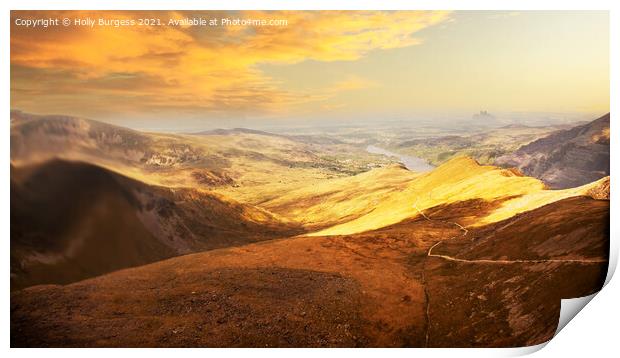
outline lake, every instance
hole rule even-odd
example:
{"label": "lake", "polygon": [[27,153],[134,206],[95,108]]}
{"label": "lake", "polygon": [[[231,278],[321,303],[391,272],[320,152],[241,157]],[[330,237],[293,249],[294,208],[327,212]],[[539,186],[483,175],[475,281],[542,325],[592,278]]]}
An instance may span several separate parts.
{"label": "lake", "polygon": [[374,154],[379,154],[387,156],[394,157],[398,158],[403,165],[408,169],[415,172],[424,172],[429,171],[435,168],[434,166],[430,165],[427,161],[423,159],[418,157],[401,154],[389,151],[385,149],[371,145],[368,145],[366,149],[367,152]]}

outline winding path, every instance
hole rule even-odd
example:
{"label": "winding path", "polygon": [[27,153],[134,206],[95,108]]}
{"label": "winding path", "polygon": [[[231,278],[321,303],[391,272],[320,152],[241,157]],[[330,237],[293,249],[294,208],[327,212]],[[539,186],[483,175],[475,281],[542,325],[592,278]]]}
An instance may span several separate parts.
{"label": "winding path", "polygon": [[418,208],[417,201],[412,205],[418,212],[422,216],[429,221],[437,221],[455,225],[463,232],[462,235],[457,236],[444,240],[439,241],[430,247],[427,253],[427,257],[436,257],[455,262],[470,263],[495,264],[531,263],[551,263],[555,262],[566,263],[582,263],[586,264],[593,263],[602,263],[608,261],[604,259],[522,259],[508,260],[476,259],[471,260],[458,258],[451,256],[432,253],[433,249],[443,242],[455,239],[459,237],[464,237],[468,234],[468,230],[457,222],[446,221],[431,219]]}
{"label": "winding path", "polygon": [[[443,240],[437,242],[430,247],[427,252],[427,257],[434,257],[454,262],[476,264],[493,264],[500,265],[526,263],[577,263],[584,264],[603,263],[608,260],[598,259],[543,259],[531,260],[523,259],[507,260],[475,259],[471,260],[458,258],[451,256],[439,254],[433,254],[432,252],[437,246],[446,241],[465,237],[468,233],[468,229],[456,222],[432,219],[425,214],[417,205],[419,200],[419,195],[413,205],[413,208],[425,219],[429,221],[436,221],[446,223],[457,226],[462,232],[462,234]],[[423,265],[422,278],[426,303],[425,311],[426,323],[425,346],[428,347],[430,336],[430,296],[428,292],[425,273],[426,269],[426,260]],[[432,192],[429,192],[429,198]]]}

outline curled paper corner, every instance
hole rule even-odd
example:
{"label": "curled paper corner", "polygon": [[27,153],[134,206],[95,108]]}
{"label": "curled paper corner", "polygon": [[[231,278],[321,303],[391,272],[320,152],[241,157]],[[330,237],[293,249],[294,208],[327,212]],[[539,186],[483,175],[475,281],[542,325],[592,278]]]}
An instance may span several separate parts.
{"label": "curled paper corner", "polygon": [[[618,245],[616,241],[612,239],[610,242],[610,253],[606,277],[603,287],[598,291],[590,295],[581,297],[561,300],[561,305],[559,321],[556,330],[552,339],[559,334],[559,333],[587,304],[607,286],[614,274],[617,266],[618,252]],[[539,344],[541,350],[550,340],[540,345]]]}
{"label": "curled paper corner", "polygon": [[540,350],[546,346],[549,341],[535,345],[516,348],[503,348],[504,350],[502,356],[509,357],[520,357],[532,354]]}
{"label": "curled paper corner", "polygon": [[513,351],[507,351],[504,356],[524,356],[532,354],[542,349],[557,336],[560,331],[600,292],[599,291],[590,295],[582,297],[569,299],[562,299],[561,304],[560,315],[558,325],[552,339],[537,345],[518,348]]}
{"label": "curled paper corner", "polygon": [[547,341],[537,345],[519,348],[520,349],[508,353],[506,356],[525,356],[536,352],[542,349],[557,336],[562,329],[566,327],[569,322],[597,295],[607,286],[614,274],[617,266],[618,252],[618,244],[613,238],[610,242],[610,253],[606,278],[602,288],[598,291],[590,295],[581,297],[561,300],[560,316],[556,330],[552,338]]}
{"label": "curled paper corner", "polygon": [[569,299],[561,299],[561,307],[559,320],[557,328],[554,334],[554,338],[587,304],[601,291],[599,291],[590,295],[582,297]]}

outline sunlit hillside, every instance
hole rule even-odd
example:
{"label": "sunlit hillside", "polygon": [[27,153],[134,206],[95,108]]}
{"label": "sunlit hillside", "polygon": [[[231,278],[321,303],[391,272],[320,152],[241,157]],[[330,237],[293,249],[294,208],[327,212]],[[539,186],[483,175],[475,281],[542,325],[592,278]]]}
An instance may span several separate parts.
{"label": "sunlit hillside", "polygon": [[419,174],[414,173],[399,165],[394,165],[384,168],[374,169],[365,173],[350,177],[310,182],[299,188],[291,190],[274,189],[272,196],[268,196],[265,201],[258,203],[259,206],[289,219],[300,223],[309,229],[316,227],[324,227],[350,221],[371,212],[388,197],[400,195]]}
{"label": "sunlit hillside", "polygon": [[[588,185],[578,188],[563,190],[548,190],[540,180],[522,175],[517,171],[488,166],[482,166],[472,159],[465,157],[457,157],[432,171],[414,178],[401,190],[384,195],[371,212],[353,220],[314,233],[311,235],[345,235],[372,230],[391,225],[412,217],[422,214],[424,210],[436,206],[476,199],[497,203],[496,208],[479,221],[465,223],[472,226],[486,224],[508,218],[516,214],[537,208],[547,204],[573,196],[584,194],[597,184]],[[352,196],[350,205],[355,205],[356,198]]]}

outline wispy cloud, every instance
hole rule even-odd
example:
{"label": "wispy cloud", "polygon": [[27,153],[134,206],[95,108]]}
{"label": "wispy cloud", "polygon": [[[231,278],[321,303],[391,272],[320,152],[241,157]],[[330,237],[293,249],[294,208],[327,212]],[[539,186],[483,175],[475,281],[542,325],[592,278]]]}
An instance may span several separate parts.
{"label": "wispy cloud", "polygon": [[181,110],[201,114],[212,112],[223,113],[276,112],[283,109],[289,110],[298,104],[320,100],[338,91],[354,90],[371,86],[371,82],[352,77],[336,83],[331,88],[301,93],[287,89],[259,70],[261,64],[289,65],[309,60],[329,62],[334,61],[356,61],[372,51],[412,46],[421,42],[415,36],[416,32],[447,20],[449,12],[352,12],[348,11],[304,12],[294,11],[274,12],[250,11],[229,13],[219,12],[39,12],[21,11],[12,13],[11,17],[46,17],[138,19],[146,17],[177,18],[201,16],[207,18],[235,17],[257,19],[287,19],[288,27],[174,27],[170,26],[94,27],[58,27],[43,29],[28,29],[11,25],[12,106],[31,110],[73,113],[78,109],[94,116],[104,113],[143,113]]}

